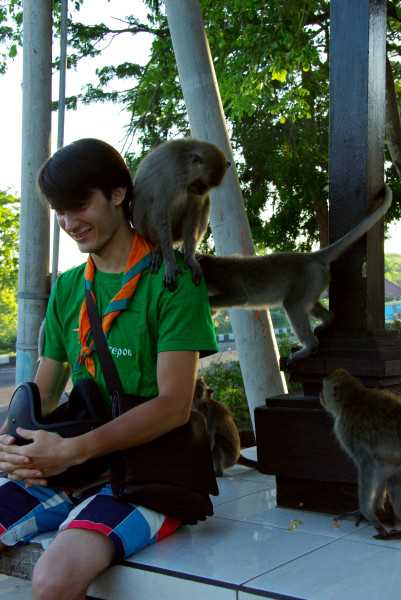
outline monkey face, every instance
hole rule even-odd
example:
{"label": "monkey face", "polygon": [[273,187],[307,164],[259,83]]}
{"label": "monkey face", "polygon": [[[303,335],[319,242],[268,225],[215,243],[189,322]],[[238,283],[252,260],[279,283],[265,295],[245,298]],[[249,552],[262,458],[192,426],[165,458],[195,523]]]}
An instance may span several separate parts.
{"label": "monkey face", "polygon": [[190,156],[191,166],[190,171],[193,176],[189,188],[192,193],[201,195],[205,194],[213,187],[220,185],[227,169],[231,163],[225,157],[222,151],[216,146],[207,142],[197,141]]}
{"label": "monkey face", "polygon": [[335,416],[340,410],[342,404],[347,401],[347,400],[355,388],[355,384],[359,385],[354,377],[344,369],[337,369],[330,374],[329,376],[324,378],[322,382],[322,390],[320,396],[320,401],[323,407],[329,412]]}

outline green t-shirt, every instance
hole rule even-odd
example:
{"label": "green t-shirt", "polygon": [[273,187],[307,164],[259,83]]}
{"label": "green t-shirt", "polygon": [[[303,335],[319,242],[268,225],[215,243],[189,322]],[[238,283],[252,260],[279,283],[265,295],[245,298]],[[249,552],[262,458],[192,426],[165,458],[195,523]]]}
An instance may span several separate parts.
{"label": "green t-shirt", "polygon": [[[125,392],[145,396],[156,396],[158,392],[156,367],[158,353],[168,351],[199,351],[201,357],[218,351],[208,300],[207,288],[204,279],[198,287],[193,284],[190,270],[185,268],[181,254],[175,254],[183,272],[177,278],[177,289],[173,293],[167,290],[163,284],[164,268],[154,275],[148,270],[143,271],[139,283],[127,309],[119,314],[113,323],[107,337],[108,345],[115,362]],[[64,272],[57,280],[52,291],[46,315],[44,356],[60,362],[67,362],[71,365],[73,382],[90,377],[84,365],[77,364],[80,347],[78,328],[80,309],[85,296],[84,285],[84,274],[85,264]],[[106,273],[96,270],[94,286],[99,314],[103,312],[120,288],[123,274]],[[96,379],[104,396],[109,398],[96,351],[93,355],[96,367]]]}

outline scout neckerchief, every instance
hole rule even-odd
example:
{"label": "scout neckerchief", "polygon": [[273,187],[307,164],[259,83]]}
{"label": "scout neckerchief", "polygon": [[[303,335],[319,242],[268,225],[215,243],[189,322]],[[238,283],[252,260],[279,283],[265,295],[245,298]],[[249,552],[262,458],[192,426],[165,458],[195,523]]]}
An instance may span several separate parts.
{"label": "scout neckerchief", "polygon": [[[136,233],[133,233],[132,244],[128,259],[125,267],[122,282],[122,287],[112,299],[101,317],[102,317],[102,328],[106,336],[110,329],[115,318],[128,307],[130,300],[134,293],[140,278],[142,271],[150,265],[150,257],[151,247],[146,240]],[[81,350],[78,359],[78,363],[85,364],[87,370],[93,378],[95,375],[95,365],[92,353],[94,349],[94,343],[92,337],[87,305],[85,298],[80,308],[79,325],[79,337],[81,345]],[[89,290],[96,302],[94,290],[94,279],[96,270],[95,263],[89,254],[84,273],[84,280],[85,290]]]}

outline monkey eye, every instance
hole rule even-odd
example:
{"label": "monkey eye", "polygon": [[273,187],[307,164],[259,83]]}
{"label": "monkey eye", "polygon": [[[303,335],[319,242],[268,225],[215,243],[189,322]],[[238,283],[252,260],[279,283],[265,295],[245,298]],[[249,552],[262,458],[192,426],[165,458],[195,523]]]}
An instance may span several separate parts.
{"label": "monkey eye", "polygon": [[202,158],[199,154],[195,153],[193,154],[192,155],[192,163],[195,164],[202,164],[203,162]]}
{"label": "monkey eye", "polygon": [[226,166],[228,169],[231,165],[231,162],[229,161],[226,162]]}

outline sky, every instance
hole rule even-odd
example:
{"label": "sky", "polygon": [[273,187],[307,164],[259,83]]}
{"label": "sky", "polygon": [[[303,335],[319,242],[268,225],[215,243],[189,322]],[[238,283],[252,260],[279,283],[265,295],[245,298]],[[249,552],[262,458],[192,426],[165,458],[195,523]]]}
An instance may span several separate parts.
{"label": "sky", "polygon": [[[0,165],[0,190],[8,189],[15,194],[20,195],[21,162],[22,82],[22,49],[19,49],[17,57],[10,65],[6,74],[0,77],[0,129],[2,137],[2,145]],[[129,121],[129,114],[113,103],[82,105],[75,111],[70,110],[65,112],[64,145],[82,137],[97,137],[122,150],[126,132],[125,128]],[[127,61],[145,62],[151,38],[148,34],[123,34],[114,38],[112,42],[103,44],[104,50],[100,57],[82,60],[79,64],[79,70],[67,70],[66,96],[78,93],[87,82],[96,82],[95,71],[96,67]],[[144,6],[141,0],[129,3],[125,0],[86,0],[80,11],[72,13],[73,0],[69,0],[69,13],[75,20],[89,24],[105,23],[114,29],[125,27],[118,19],[123,19],[128,14],[135,13],[139,18],[146,14]],[[81,254],[74,243],[65,233],[61,231],[60,246],[59,270],[63,271],[84,261],[86,256]],[[52,114],[52,153],[57,149],[57,112]],[[54,72],[52,98],[57,101],[59,84],[58,72]],[[58,40],[54,42],[53,57],[58,56],[59,52]],[[120,87],[126,88],[125,81]]]}
{"label": "sky", "polygon": [[[20,191],[21,165],[21,128],[22,106],[21,84],[22,80],[22,48],[16,58],[10,65],[7,74],[0,77],[0,130],[2,134],[2,147],[0,165],[0,189],[7,189],[18,195]],[[79,105],[78,111],[66,111],[64,144],[83,137],[95,137],[103,139],[121,151],[125,138],[125,127],[129,121],[129,114],[123,111],[120,106],[110,103],[103,104]],[[95,67],[127,61],[145,62],[151,38],[146,34],[135,35],[124,34],[105,44],[100,58],[81,60],[78,70],[67,71],[66,95],[78,93],[87,82],[95,82]],[[142,0],[129,3],[125,0],[86,0],[79,13],[72,13],[74,19],[89,24],[103,22],[115,29],[124,26],[118,19],[123,19],[127,12],[134,12],[139,18],[146,14]],[[86,257],[78,251],[74,242],[61,231],[59,270],[63,271],[84,261]],[[390,237],[385,243],[385,252],[401,253],[401,222],[392,226],[389,231]],[[57,114],[53,112],[52,123],[52,152],[56,151],[57,127]],[[58,99],[58,72],[53,77],[53,101]],[[56,43],[52,54],[58,55],[58,43]],[[74,2],[70,1],[70,14]],[[127,86],[125,81],[121,86]]]}

